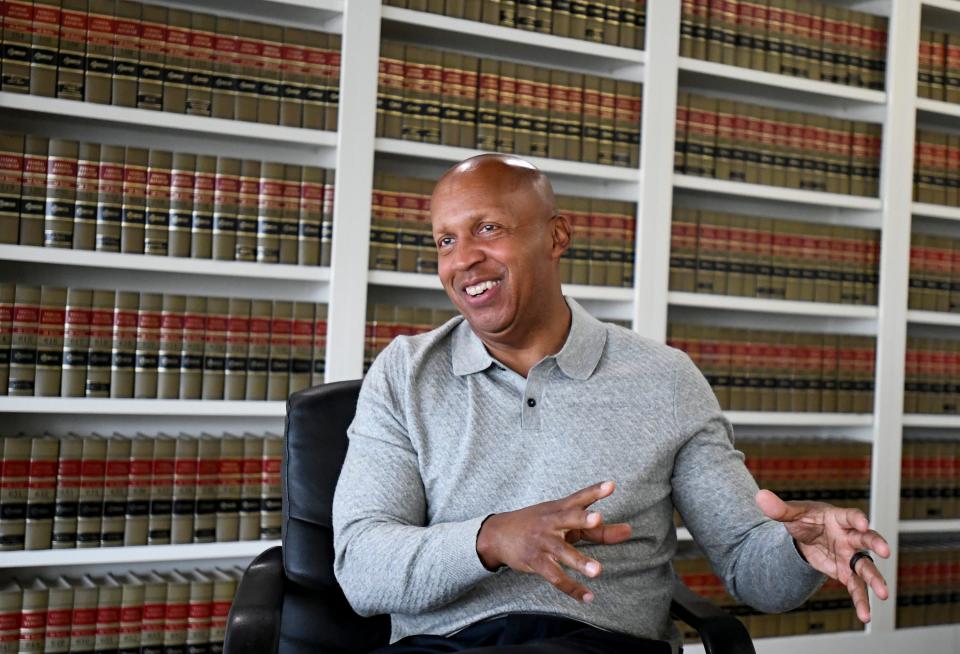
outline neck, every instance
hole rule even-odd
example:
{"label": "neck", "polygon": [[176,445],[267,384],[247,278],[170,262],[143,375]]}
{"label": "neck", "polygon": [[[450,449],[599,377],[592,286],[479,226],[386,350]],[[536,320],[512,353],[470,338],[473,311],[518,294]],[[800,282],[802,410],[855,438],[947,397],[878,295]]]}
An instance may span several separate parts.
{"label": "neck", "polygon": [[481,340],[492,356],[525,378],[533,366],[545,357],[555,354],[562,348],[568,336],[572,320],[571,312],[559,289],[555,295],[537,318],[528,322],[529,326],[523,333],[509,334],[502,338],[480,335]]}

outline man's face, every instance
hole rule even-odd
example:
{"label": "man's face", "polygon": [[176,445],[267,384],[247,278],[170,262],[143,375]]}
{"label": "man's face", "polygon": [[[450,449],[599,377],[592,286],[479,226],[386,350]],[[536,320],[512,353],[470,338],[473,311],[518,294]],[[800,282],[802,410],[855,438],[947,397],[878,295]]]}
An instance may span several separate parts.
{"label": "man's face", "polygon": [[433,235],[438,251],[438,272],[447,294],[478,334],[502,335],[517,327],[524,331],[531,326],[523,323],[536,319],[537,292],[555,281],[555,263],[551,230],[554,221],[547,216],[539,195],[522,185],[516,190],[504,192],[501,185],[493,183],[479,175],[468,175],[445,182],[433,196],[431,207]]}

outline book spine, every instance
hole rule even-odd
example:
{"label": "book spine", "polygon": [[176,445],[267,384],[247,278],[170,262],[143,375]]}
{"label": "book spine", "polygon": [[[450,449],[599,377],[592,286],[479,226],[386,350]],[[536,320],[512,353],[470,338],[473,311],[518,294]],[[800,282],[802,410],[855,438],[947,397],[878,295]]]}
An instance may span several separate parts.
{"label": "book spine", "polygon": [[110,398],[132,398],[134,394],[134,383],[137,337],[137,315],[139,299],[137,292],[125,292],[117,291],[115,298],[113,317],[113,334],[111,359]]}
{"label": "book spine", "polygon": [[32,25],[34,6],[33,0],[8,0],[3,6],[3,47],[2,68],[2,91],[23,94],[30,92],[30,61],[32,50]]}
{"label": "book spine", "polygon": [[189,50],[186,54],[187,72],[186,77],[187,91],[185,101],[185,112],[191,115],[212,116],[212,94],[215,62],[216,16],[194,12],[191,16],[191,28],[189,40]]}
{"label": "book spine", "polygon": [[101,528],[103,512],[104,486],[107,450],[106,441],[96,436],[82,438],[81,480],[78,498],[77,523],[77,548],[99,547],[101,542]]}
{"label": "book spine", "polygon": [[186,645],[189,603],[189,583],[177,572],[161,573],[167,584],[166,599],[164,604],[163,627],[163,654],[173,654],[186,651]]}
{"label": "book spine", "polygon": [[238,540],[239,532],[239,515],[240,503],[243,480],[242,466],[243,456],[243,440],[237,437],[225,436],[221,440],[221,448],[216,470],[217,492],[215,542],[230,542]]}
{"label": "book spine", "polygon": [[137,107],[138,93],[141,33],[142,29],[141,16],[141,4],[130,0],[117,0],[115,15],[116,41],[114,52],[114,65],[112,81],[111,100],[114,105],[129,107]]}
{"label": "book spine", "polygon": [[31,26],[32,38],[32,47],[30,63],[30,94],[54,98],[56,90],[57,51],[59,43],[61,0],[33,0],[33,18]]}
{"label": "book spine", "polygon": [[205,321],[207,299],[203,297],[188,296],[186,300],[183,323],[182,344],[180,359],[180,380],[179,399],[200,399],[202,394],[203,357],[204,353]]}
{"label": "book spine", "polygon": [[304,44],[305,56],[305,79],[303,101],[302,128],[325,130],[327,121],[328,90],[325,83],[325,77],[327,62],[326,48],[329,42],[329,35],[320,32],[310,31]]}
{"label": "book spine", "polygon": [[115,13],[115,3],[109,0],[90,0],[87,24],[84,96],[84,101],[110,105],[112,98],[113,75],[115,68],[115,50],[119,43]]}
{"label": "book spine", "polygon": [[290,371],[291,341],[293,322],[293,303],[286,301],[274,301],[271,323],[271,331],[269,351],[269,361],[267,379],[267,400],[285,400],[288,394]]}
{"label": "book spine", "polygon": [[320,266],[331,266],[333,233],[336,170],[328,168],[325,172],[325,179],[323,191],[323,198],[320,240]]}
{"label": "book spine", "polygon": [[314,303],[308,302],[296,302],[294,306],[294,318],[292,326],[290,356],[290,371],[288,395],[304,389],[310,386],[313,354],[312,350],[314,337]]}
{"label": "book spine", "polygon": [[478,76],[477,116],[476,149],[491,151],[497,150],[497,127],[499,110],[498,99],[499,90],[500,62],[492,59],[484,58],[480,60]]}
{"label": "book spine", "polygon": [[116,547],[124,545],[126,505],[131,464],[131,441],[123,437],[112,437],[107,442],[106,462],[104,478],[103,517],[101,525],[100,547]]}
{"label": "book spine", "polygon": [[190,256],[194,258],[208,259],[212,258],[212,240],[214,219],[217,157],[205,155],[197,155],[196,168],[194,179]]}
{"label": "book spine", "polygon": [[97,251],[120,252],[124,194],[124,164],[125,154],[124,147],[105,145],[101,148],[100,160],[97,170],[97,189],[95,237],[95,247]]}
{"label": "book spine", "polygon": [[95,652],[116,652],[119,640],[121,613],[122,588],[109,577],[95,577],[98,588],[98,596],[96,618]]}
{"label": "book spine", "polygon": [[164,294],[162,302],[157,369],[157,399],[178,399],[180,387],[181,355],[183,344],[184,314],[186,307],[186,298],[181,295]]}
{"label": "book spine", "polygon": [[41,303],[37,331],[37,347],[34,392],[35,396],[59,396],[61,383],[65,319],[66,289],[47,286],[43,286],[41,292]]}
{"label": "book spine", "polygon": [[232,299],[229,302],[229,315],[227,321],[226,338],[224,396],[224,400],[244,400],[245,392],[248,362],[247,357],[249,345],[250,317],[250,300]]}
{"label": "book spine", "polygon": [[45,206],[43,243],[44,247],[73,248],[73,239],[79,143],[64,139],[51,139],[49,146],[46,186],[46,201]]}
{"label": "book spine", "polygon": [[19,285],[16,285],[11,332],[10,355],[7,394],[13,396],[34,396],[37,352],[37,343],[41,306],[41,291],[39,287]]}
{"label": "book spine", "polygon": [[169,231],[168,256],[187,257],[191,256],[191,243],[192,239],[194,192],[196,185],[197,159],[196,155],[180,153],[175,153],[172,158],[172,168],[170,172],[169,209],[168,227]]}
{"label": "book spine", "polygon": [[307,71],[306,64],[306,51],[302,44],[306,37],[304,30],[292,27],[283,27],[283,41],[281,51],[281,73],[279,121],[281,125],[293,127],[300,127],[302,123],[304,94]]}
{"label": "book spine", "polygon": [[154,150],[150,151],[147,175],[145,206],[145,227],[143,253],[148,255],[167,256],[169,243],[171,184],[171,172],[173,156],[170,151]]}
{"label": "book spine", "polygon": [[239,540],[260,540],[260,533],[261,490],[263,463],[263,445],[264,441],[261,437],[246,436],[243,440],[242,486],[239,517]]}
{"label": "book spine", "polygon": [[85,92],[85,77],[88,17],[86,0],[63,0],[61,14],[60,35],[57,64],[56,97],[79,101],[83,100]]}
{"label": "book spine", "polygon": [[219,485],[218,474],[221,445],[220,439],[213,437],[202,437],[198,443],[198,451],[196,485],[196,505],[194,521],[193,538],[193,543],[206,543],[215,542],[218,504],[218,491]]}
{"label": "book spine", "polygon": [[218,157],[216,167],[214,206],[213,214],[212,247],[212,257],[217,260],[234,260],[237,240],[238,212],[238,197],[241,181],[241,161],[237,159]]}
{"label": "book spine", "polygon": [[237,53],[239,64],[239,75],[237,79],[234,114],[234,119],[246,121],[256,121],[258,101],[257,92],[258,86],[259,62],[262,56],[262,43],[260,38],[262,34],[262,28],[260,24],[249,21],[240,20],[237,25]]}
{"label": "book spine", "polygon": [[140,399],[157,399],[158,364],[161,335],[163,295],[158,293],[140,293],[137,315],[136,344],[134,360],[134,397]]}
{"label": "book spine", "polygon": [[50,586],[49,590],[46,626],[44,637],[44,652],[70,652],[70,633],[73,602],[73,590],[65,581]]}
{"label": "book spine", "polygon": [[0,439],[0,476],[2,482],[0,486],[0,551],[23,550],[25,545],[25,524],[29,491],[31,440],[23,437],[5,437]]}
{"label": "book spine", "polygon": [[339,105],[339,90],[340,86],[342,37],[338,34],[328,34],[327,47],[324,52],[325,73],[324,78],[325,104],[324,119],[324,129],[328,131],[337,131],[338,127]]}
{"label": "book spine", "polygon": [[46,203],[47,166],[49,143],[49,138],[27,135],[24,142],[24,151],[19,225],[19,245],[44,245],[44,222]]}
{"label": "book spine", "polygon": [[320,265],[320,254],[321,228],[323,219],[324,169],[314,166],[303,166],[302,171],[298,215],[297,264],[302,265]]}
{"label": "book spine", "polygon": [[16,244],[18,242],[22,181],[23,183],[24,137],[18,134],[2,133],[0,137],[0,243]]}
{"label": "book spine", "polygon": [[[151,545],[160,544],[171,544],[172,523],[176,440],[168,437],[155,439],[154,444],[149,501],[149,515],[147,527],[147,543]],[[144,629],[147,629],[147,615],[145,606]]]}
{"label": "book spine", "polygon": [[[146,215],[146,199],[148,176],[147,168],[149,156],[148,150],[140,148],[128,147],[125,152],[123,174],[120,245],[120,252],[144,254]],[[103,171],[101,171],[101,184],[103,180]],[[101,199],[104,187],[101,185]]]}
{"label": "book spine", "polygon": [[137,98],[137,107],[147,109],[162,110],[164,101],[164,86],[167,26],[167,8],[150,5],[142,5],[139,47],[140,56],[139,60]]}
{"label": "book spine", "polygon": [[267,396],[267,377],[271,340],[271,322],[272,306],[269,301],[254,300],[251,304],[249,341],[245,400],[265,400]]}
{"label": "book spine", "polygon": [[312,375],[310,385],[315,386],[324,383],[327,330],[327,305],[322,303],[317,303],[316,308],[313,336],[314,337],[313,348],[313,359],[311,367]]}
{"label": "book spine", "polygon": [[279,255],[279,262],[285,264],[298,264],[298,242],[301,188],[302,166],[293,164],[285,164],[284,169],[284,177],[282,197],[283,201],[281,215]]}
{"label": "book spine", "polygon": [[191,654],[209,654],[210,648],[211,606],[213,591],[213,583],[207,576],[195,571],[191,571],[188,576],[190,583],[185,651]]}
{"label": "book spine", "polygon": [[13,325],[15,290],[16,286],[12,283],[0,283],[0,395],[7,395],[11,354],[10,349],[13,331]]}
{"label": "book spine", "polygon": [[176,544],[189,543],[193,542],[194,520],[196,509],[198,457],[198,441],[190,436],[181,436],[176,439],[176,448],[173,477],[173,497],[171,543]]}
{"label": "book spine", "polygon": [[[243,160],[240,170],[238,191],[236,203],[236,233],[234,259],[241,261],[256,261],[258,257],[258,226],[261,214],[260,204],[261,184],[261,176],[264,165],[260,161],[252,160]],[[278,205],[276,210],[279,214],[281,198],[277,198]],[[274,165],[282,169],[282,164]],[[281,188],[274,188],[276,192]]]}
{"label": "book spine", "polygon": [[281,100],[280,91],[282,76],[282,62],[283,28],[275,25],[262,24],[262,38],[260,39],[261,53],[257,63],[258,72],[257,87],[257,121],[266,124],[279,125],[280,104]]}
{"label": "book spine", "polygon": [[203,365],[201,398],[207,400],[219,400],[224,398],[225,362],[227,346],[227,337],[229,302],[226,298],[207,298],[204,338]]}
{"label": "book spine", "polygon": [[237,20],[219,15],[216,19],[216,33],[214,39],[213,69],[211,103],[211,116],[216,117],[230,119],[234,118],[236,101],[239,62],[237,34]]}
{"label": "book spine", "polygon": [[87,364],[84,388],[85,397],[110,397],[110,389],[113,334],[113,315],[114,293],[110,291],[93,291],[92,296],[89,329],[90,334],[87,355]]}
{"label": "book spine", "polygon": [[148,544],[148,526],[150,511],[150,503],[154,447],[154,439],[142,436],[138,436],[131,441],[128,471],[129,475],[126,485],[126,495],[122,542],[124,546],[143,545]]}
{"label": "book spine", "polygon": [[282,212],[283,208],[283,187],[284,167],[282,163],[262,163],[259,185],[257,227],[256,261],[260,262],[275,263],[279,262],[279,254]]}
{"label": "book spine", "polygon": [[269,435],[263,439],[262,471],[260,497],[260,540],[273,540],[281,537],[281,463],[283,447],[282,437]]}
{"label": "book spine", "polygon": [[165,602],[167,594],[166,583],[155,573],[139,574],[140,579],[144,586],[144,593],[140,639],[140,654],[163,654]]}
{"label": "book spine", "polygon": [[97,208],[99,189],[100,144],[80,143],[78,153],[78,160],[76,180],[76,198],[73,227],[73,249],[94,250],[96,245]]}

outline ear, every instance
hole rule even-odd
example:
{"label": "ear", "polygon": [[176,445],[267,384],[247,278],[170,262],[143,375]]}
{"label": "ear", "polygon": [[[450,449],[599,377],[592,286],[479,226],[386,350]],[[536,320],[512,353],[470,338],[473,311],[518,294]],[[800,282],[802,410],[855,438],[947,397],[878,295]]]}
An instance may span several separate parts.
{"label": "ear", "polygon": [[572,237],[572,228],[567,218],[561,214],[557,214],[551,218],[551,226],[552,246],[551,257],[558,260],[569,247]]}

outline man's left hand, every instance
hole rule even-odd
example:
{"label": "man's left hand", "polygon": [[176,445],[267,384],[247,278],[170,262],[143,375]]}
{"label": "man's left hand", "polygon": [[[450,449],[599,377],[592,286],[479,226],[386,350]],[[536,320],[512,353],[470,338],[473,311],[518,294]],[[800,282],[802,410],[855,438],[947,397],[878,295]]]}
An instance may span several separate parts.
{"label": "man's left hand", "polygon": [[859,619],[864,623],[870,622],[870,609],[867,586],[882,600],[886,600],[889,595],[885,580],[871,559],[862,556],[856,563],[856,574],[851,570],[850,561],[858,551],[869,551],[883,558],[891,556],[889,547],[883,536],[869,528],[869,522],[865,514],[857,509],[837,507],[823,502],[803,501],[785,502],[770,490],[760,490],[754,500],[766,516],[783,523],[809,564],[818,571],[844,584],[852,599]]}

